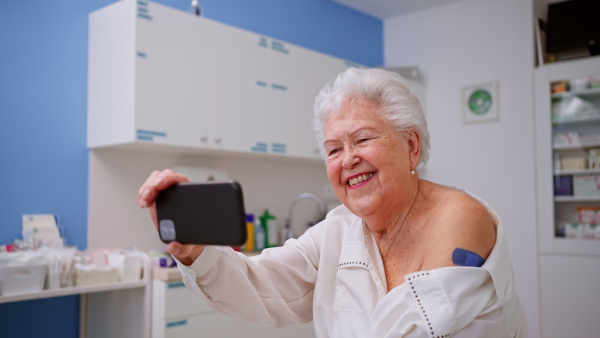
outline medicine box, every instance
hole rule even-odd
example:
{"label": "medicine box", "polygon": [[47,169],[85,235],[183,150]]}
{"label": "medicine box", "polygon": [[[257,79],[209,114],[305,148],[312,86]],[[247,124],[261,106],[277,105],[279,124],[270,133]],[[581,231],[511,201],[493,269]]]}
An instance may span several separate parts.
{"label": "medicine box", "polygon": [[566,157],[561,159],[561,169],[564,170],[583,170],[587,169],[588,164],[587,163],[587,159],[583,157]]}
{"label": "medicine box", "polygon": [[600,196],[600,176],[596,175],[592,175],[588,176],[573,176],[573,196],[586,197]]}
{"label": "medicine box", "polygon": [[569,176],[557,175],[555,176],[554,177],[554,195],[557,196],[572,196],[573,194],[573,189],[572,176]]}
{"label": "medicine box", "polygon": [[584,224],[578,223],[566,223],[565,226],[565,236],[571,238],[584,238],[585,232],[585,228]]}
{"label": "medicine box", "polygon": [[0,267],[0,295],[6,295],[41,291],[43,289],[47,266],[44,264],[40,264],[36,265],[32,265],[10,266]]}

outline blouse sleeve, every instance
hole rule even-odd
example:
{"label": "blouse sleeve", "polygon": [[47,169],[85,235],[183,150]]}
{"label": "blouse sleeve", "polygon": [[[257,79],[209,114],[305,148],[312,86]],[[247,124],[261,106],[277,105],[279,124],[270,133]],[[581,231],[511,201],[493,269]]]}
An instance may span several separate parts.
{"label": "blouse sleeve", "polygon": [[319,251],[323,229],[323,221],[310,229],[298,239],[290,239],[281,247],[266,249],[260,255],[248,257],[227,247],[207,246],[197,260],[189,267],[177,262],[183,278],[183,282],[197,295],[216,311],[252,323],[280,327],[295,323],[304,323],[312,321],[313,292],[318,269]]}

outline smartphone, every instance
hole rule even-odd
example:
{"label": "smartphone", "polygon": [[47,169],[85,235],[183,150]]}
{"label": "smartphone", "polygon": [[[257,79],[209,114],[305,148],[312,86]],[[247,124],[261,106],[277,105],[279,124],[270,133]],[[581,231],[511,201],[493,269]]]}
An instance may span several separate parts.
{"label": "smartphone", "polygon": [[234,181],[213,181],[211,182],[189,182],[176,184],[160,192],[156,200],[156,207],[160,239],[165,243],[177,241],[183,244],[222,245],[241,246],[246,242],[247,235],[246,230],[246,221],[241,184]]}

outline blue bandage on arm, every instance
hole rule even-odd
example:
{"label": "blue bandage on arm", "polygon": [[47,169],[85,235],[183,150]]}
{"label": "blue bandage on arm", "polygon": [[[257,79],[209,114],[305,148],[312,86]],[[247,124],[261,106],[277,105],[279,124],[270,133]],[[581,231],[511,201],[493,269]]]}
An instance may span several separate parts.
{"label": "blue bandage on arm", "polygon": [[477,254],[471,251],[460,248],[456,248],[452,254],[452,260],[453,264],[460,266],[481,267],[485,262],[484,258]]}

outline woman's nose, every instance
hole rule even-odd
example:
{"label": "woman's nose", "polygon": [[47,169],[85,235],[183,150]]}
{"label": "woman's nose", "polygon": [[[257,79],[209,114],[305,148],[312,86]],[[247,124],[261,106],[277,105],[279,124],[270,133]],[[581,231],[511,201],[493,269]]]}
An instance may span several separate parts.
{"label": "woman's nose", "polygon": [[350,148],[346,150],[345,149],[342,161],[342,167],[347,168],[351,168],[360,163],[360,158],[358,154],[355,149],[351,148]]}

